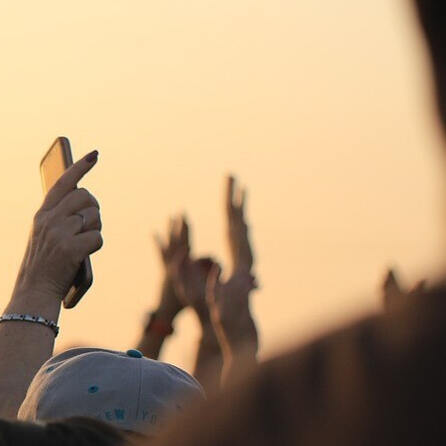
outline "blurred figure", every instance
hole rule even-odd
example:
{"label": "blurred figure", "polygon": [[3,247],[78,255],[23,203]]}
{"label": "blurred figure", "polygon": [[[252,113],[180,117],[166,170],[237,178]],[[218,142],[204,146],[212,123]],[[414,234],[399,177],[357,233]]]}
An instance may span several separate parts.
{"label": "blurred figure", "polygon": [[413,297],[400,309],[369,318],[333,333],[294,351],[260,364],[256,370],[231,385],[220,395],[198,408],[168,430],[155,444],[159,446],[177,445],[181,434],[181,446],[199,446],[294,445],[311,446],[333,444],[347,446],[367,445],[394,446],[398,445],[411,446],[445,444],[446,434],[442,410],[446,389],[445,381],[446,365],[442,353],[446,347],[446,289],[440,288]]}
{"label": "blurred figure", "polygon": [[446,49],[445,45],[446,37],[446,28],[445,24],[446,10],[446,3],[434,0],[415,0],[420,20],[424,31],[424,35],[429,48],[431,57],[436,91],[436,98],[438,106],[439,114],[444,130],[446,130]]}

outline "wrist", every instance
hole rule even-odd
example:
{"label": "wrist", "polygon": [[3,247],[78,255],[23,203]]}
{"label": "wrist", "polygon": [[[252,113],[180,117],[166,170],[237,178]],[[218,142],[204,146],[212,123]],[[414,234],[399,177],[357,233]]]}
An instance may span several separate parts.
{"label": "wrist", "polygon": [[222,358],[223,352],[219,341],[213,329],[203,329],[201,337],[199,342],[199,346],[198,350],[199,354],[204,354],[210,358]]}
{"label": "wrist", "polygon": [[62,301],[60,297],[50,293],[47,294],[28,289],[15,289],[9,303],[5,309],[5,313],[17,313],[22,314],[24,313],[36,316],[41,316],[47,319],[57,322],[59,315]]}
{"label": "wrist", "polygon": [[161,305],[152,313],[155,313],[158,319],[162,321],[166,324],[167,324],[171,325],[173,322],[175,318],[178,313],[178,311],[173,311],[172,309],[164,307],[165,306]]}
{"label": "wrist", "polygon": [[170,320],[164,319],[162,315],[159,314],[158,311],[155,311],[150,313],[144,329],[144,336],[151,335],[155,335],[158,339],[163,339],[173,334],[174,329]]}
{"label": "wrist", "polygon": [[176,316],[183,308],[183,306],[180,302],[178,298],[173,284],[170,278],[166,276],[163,282],[161,292],[161,296],[160,301],[156,310],[156,313],[167,322],[172,323]]}

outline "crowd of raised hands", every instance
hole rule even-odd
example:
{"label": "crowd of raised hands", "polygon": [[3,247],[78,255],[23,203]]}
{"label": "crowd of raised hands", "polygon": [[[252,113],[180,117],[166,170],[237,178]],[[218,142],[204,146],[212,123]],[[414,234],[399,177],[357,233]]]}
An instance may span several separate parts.
{"label": "crowd of raised hands", "polygon": [[258,334],[250,307],[250,296],[257,287],[257,283],[253,273],[253,255],[245,213],[246,192],[241,189],[233,177],[228,177],[227,182],[225,209],[227,228],[226,234],[230,255],[230,268],[226,279],[222,279],[222,266],[212,257],[195,257],[192,252],[190,230],[189,224],[185,216],[180,216],[169,221],[166,240],[156,234],[155,241],[159,249],[164,273],[164,278],[158,308],[152,313],[142,336],[138,347],[147,357],[158,358],[163,341],[173,330],[172,324],[176,316],[186,307],[192,308],[201,329],[201,334],[194,371],[194,375],[203,385],[208,393],[216,392],[220,385],[246,367],[255,364],[258,347]]}
{"label": "crowd of raised hands", "polygon": [[[314,389],[305,404],[310,407],[316,395],[323,396],[324,380],[312,378],[320,373],[320,357],[341,357],[345,345],[367,338],[367,343],[375,343],[382,329],[381,319],[359,325],[345,338],[334,335],[329,344],[317,343],[310,347],[311,355],[298,351],[269,364],[257,365],[258,333],[251,309],[251,295],[258,286],[254,271],[254,257],[245,215],[246,195],[233,177],[228,177],[225,203],[226,237],[231,260],[225,270],[213,257],[196,257],[191,246],[191,228],[184,215],[170,220],[166,236],[155,236],[163,268],[163,280],[158,304],[143,328],[138,349],[145,357],[157,360],[165,340],[174,330],[174,319],[186,307],[191,308],[196,316],[201,332],[194,370],[195,377],[211,399],[215,396],[215,404],[210,406],[209,414],[191,410],[192,423],[183,422],[166,433],[166,444],[174,444],[179,434],[191,427],[188,445],[208,434],[225,433],[227,445],[248,429],[252,433],[262,433],[270,418],[280,413],[294,414],[293,403],[284,403],[290,388],[303,397],[307,389]],[[97,163],[97,152],[93,152],[70,167],[47,195],[35,216],[28,244],[11,299],[3,315],[16,317],[0,322],[0,357],[8,359],[0,361],[0,432],[11,431],[11,439],[24,430],[32,430],[31,443],[39,434],[37,425],[8,424],[1,419],[14,419],[33,404],[29,389],[36,387],[34,380],[52,370],[52,366],[45,369],[45,363],[52,357],[62,297],[67,293],[83,259],[102,247],[100,209],[97,201],[86,189],[77,189],[77,183]],[[73,439],[78,435],[106,435],[110,442],[100,440],[98,444],[121,444],[124,440],[120,431],[91,420],[77,421],[74,414],[66,421],[50,423],[44,433],[57,428]],[[390,270],[383,284],[384,306],[389,313],[412,298],[416,301],[426,284],[420,281],[410,292],[401,287],[394,272]],[[233,410],[227,405],[238,404],[245,409],[233,430],[215,428],[214,422],[224,422]],[[163,380],[170,376],[200,394],[201,386],[183,372],[169,367]],[[127,353],[109,352],[112,357],[138,358],[141,353],[130,349]],[[355,335],[371,323],[374,328],[364,337]],[[352,353],[353,368],[360,369],[362,363],[359,357]],[[373,354],[377,361],[387,357],[379,347]],[[239,377],[253,376],[252,380],[245,380],[241,388],[237,386]],[[88,356],[92,351],[71,352],[67,355]],[[343,362],[332,368],[339,367],[339,376],[343,376]],[[119,392],[126,394],[126,389],[116,382]],[[333,397],[333,407],[344,402]],[[269,433],[265,431],[262,437],[266,444]],[[89,386],[92,393],[96,392],[97,386]],[[366,394],[363,387],[356,395]],[[292,431],[299,424],[290,423]],[[399,326],[394,322],[389,322],[390,327]],[[294,376],[294,368],[302,373]],[[165,394],[164,383],[160,390]]]}
{"label": "crowd of raised hands", "polygon": [[[172,333],[175,318],[186,307],[191,308],[196,316],[201,332],[194,369],[194,375],[209,395],[216,394],[225,382],[256,365],[258,346],[258,332],[250,306],[251,295],[258,285],[253,271],[254,259],[245,212],[246,204],[246,191],[241,188],[234,177],[227,177],[225,204],[226,239],[230,256],[229,263],[225,271],[216,259],[209,257],[196,257],[191,246],[191,228],[185,216],[179,216],[169,221],[166,237],[155,236],[164,275],[158,304],[143,329],[138,348],[147,358],[158,359],[165,339]],[[41,316],[46,322],[57,323],[61,306],[61,298],[66,294],[83,259],[102,247],[100,210],[98,202],[90,192],[76,185],[96,163],[98,154],[95,150],[69,168],[47,195],[35,216],[29,241],[12,296],[3,314]],[[53,355],[54,336],[48,323],[36,324],[18,320],[13,323],[0,323],[0,354],[9,361],[0,361],[0,416],[15,417],[33,377],[44,362]],[[389,271],[383,285],[384,305],[388,309],[423,289],[424,281],[417,284],[413,290],[405,292],[400,286],[393,271]]]}
{"label": "crowd of raised hands", "polygon": [[[444,406],[446,362],[442,353],[446,347],[446,285],[444,281],[428,288],[423,280],[408,290],[401,285],[394,271],[389,270],[381,287],[385,311],[371,315],[257,365],[258,333],[250,307],[250,298],[257,285],[253,270],[253,256],[245,214],[245,194],[232,177],[228,179],[225,206],[230,265],[226,270],[212,257],[194,257],[190,240],[190,228],[184,216],[170,221],[167,237],[156,237],[163,265],[164,277],[158,305],[145,326],[138,347],[149,358],[158,358],[164,341],[172,332],[175,317],[186,307],[192,308],[202,329],[194,373],[207,391],[210,400],[205,401],[203,389],[197,380],[175,366],[146,358],[136,349],[121,352],[99,349],[73,349],[52,357],[61,304],[83,260],[102,247],[100,205],[88,191],[77,188],[77,183],[97,162],[98,154],[95,150],[70,167],[50,190],[35,217],[26,251],[11,298],[0,318],[0,446],[31,445],[167,446],[326,445],[396,445],[413,446],[446,444]],[[446,3],[433,0],[415,0],[419,17],[433,62],[441,121],[446,129]],[[196,405],[186,407],[186,392]],[[247,376],[237,381],[238,370],[243,370]],[[164,411],[169,414],[163,424]]]}

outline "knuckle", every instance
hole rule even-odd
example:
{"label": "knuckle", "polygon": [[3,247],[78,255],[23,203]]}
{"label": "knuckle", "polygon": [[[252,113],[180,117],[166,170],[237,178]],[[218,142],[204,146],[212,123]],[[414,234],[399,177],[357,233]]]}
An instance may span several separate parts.
{"label": "knuckle", "polygon": [[100,249],[103,245],[103,241],[100,230],[99,229],[95,229],[90,232],[88,239],[85,240],[85,244],[84,246],[88,253],[92,253]]}
{"label": "knuckle", "polygon": [[87,205],[89,205],[93,207],[99,208],[99,205],[97,200],[88,190],[84,188],[81,188],[77,190],[80,192],[83,202]]}
{"label": "knuckle", "polygon": [[88,202],[90,195],[90,193],[84,188],[80,188],[75,191],[77,197],[84,202]]}
{"label": "knuckle", "polygon": [[90,208],[89,213],[90,218],[93,229],[97,229],[100,231],[102,228],[102,224],[100,212],[98,208],[94,207]]}
{"label": "knuckle", "polygon": [[33,220],[33,225],[36,227],[41,227],[45,221],[46,217],[46,212],[40,209],[35,213]]}
{"label": "knuckle", "polygon": [[50,225],[45,225],[46,231],[46,238],[49,244],[53,244],[53,245],[57,244],[60,245],[61,243],[61,234],[59,230],[57,228],[49,226]]}
{"label": "knuckle", "polygon": [[95,230],[94,242],[94,246],[95,250],[99,250],[103,245],[103,239],[101,234],[99,230],[97,230],[96,232]]}
{"label": "knuckle", "polygon": [[99,210],[100,208],[100,206],[98,200],[91,194],[90,193],[91,204],[92,202],[93,206]]}
{"label": "knuckle", "polygon": [[96,207],[94,207],[92,208],[93,218],[96,220],[100,220],[101,218],[100,210]]}

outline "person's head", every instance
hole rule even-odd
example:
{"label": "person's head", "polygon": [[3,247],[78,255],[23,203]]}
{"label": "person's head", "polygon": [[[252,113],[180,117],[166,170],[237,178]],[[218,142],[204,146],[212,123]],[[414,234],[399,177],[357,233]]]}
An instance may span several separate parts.
{"label": "person's head", "polygon": [[439,0],[415,0],[417,8],[422,25],[432,57],[434,73],[436,85],[437,101],[444,130],[446,130],[446,2]]}
{"label": "person's head", "polygon": [[25,399],[18,412],[18,419],[29,421],[50,421],[70,417],[88,417],[109,423],[122,431],[143,433],[152,436],[157,434],[163,426],[166,420],[180,414],[193,399],[204,399],[204,393],[199,383],[187,373],[172,365],[144,358],[138,350],[130,350],[126,353],[108,350],[91,348],[79,348],[69,350],[52,358],[43,365],[34,378],[29,388]]}
{"label": "person's head", "polygon": [[34,423],[19,421],[12,421],[0,420],[0,446],[62,446],[120,446],[125,444],[129,444],[125,435],[118,430],[109,425],[96,420],[79,417],[72,418],[46,423]]}

